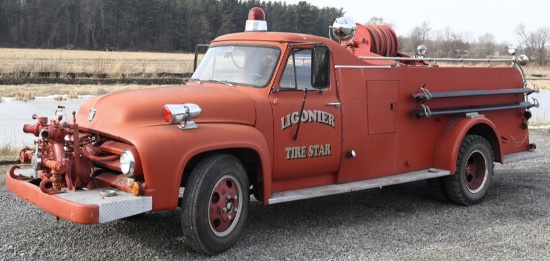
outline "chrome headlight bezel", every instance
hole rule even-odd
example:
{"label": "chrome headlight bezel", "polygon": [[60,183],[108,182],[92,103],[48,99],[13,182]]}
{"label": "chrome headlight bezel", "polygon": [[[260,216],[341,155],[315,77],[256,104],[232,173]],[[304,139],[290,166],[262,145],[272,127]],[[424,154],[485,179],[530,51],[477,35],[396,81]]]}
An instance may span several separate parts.
{"label": "chrome headlight bezel", "polygon": [[132,177],[134,175],[136,163],[135,165],[135,158],[133,154],[130,150],[126,150],[120,155],[119,162],[120,168],[122,173],[128,177]]}

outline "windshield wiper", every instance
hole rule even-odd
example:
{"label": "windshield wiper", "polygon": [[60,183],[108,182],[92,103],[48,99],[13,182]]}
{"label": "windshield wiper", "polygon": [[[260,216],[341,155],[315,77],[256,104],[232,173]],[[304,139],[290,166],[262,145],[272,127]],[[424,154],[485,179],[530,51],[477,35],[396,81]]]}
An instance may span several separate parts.
{"label": "windshield wiper", "polygon": [[189,78],[188,81],[192,81],[196,82],[200,84],[202,83],[199,79],[193,78]]}
{"label": "windshield wiper", "polygon": [[235,85],[227,81],[217,80],[215,80],[211,79],[213,80],[208,80],[208,82],[214,82],[228,85],[232,87],[233,89],[235,86]]}

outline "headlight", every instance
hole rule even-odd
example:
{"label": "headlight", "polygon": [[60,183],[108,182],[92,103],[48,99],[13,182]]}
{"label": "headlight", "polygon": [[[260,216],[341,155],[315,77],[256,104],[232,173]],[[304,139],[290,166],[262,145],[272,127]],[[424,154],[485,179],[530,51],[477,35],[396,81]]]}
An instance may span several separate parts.
{"label": "headlight", "polygon": [[129,177],[132,177],[134,173],[135,167],[135,159],[133,155],[129,150],[126,150],[121,154],[120,159],[120,168],[123,174],[124,174]]}

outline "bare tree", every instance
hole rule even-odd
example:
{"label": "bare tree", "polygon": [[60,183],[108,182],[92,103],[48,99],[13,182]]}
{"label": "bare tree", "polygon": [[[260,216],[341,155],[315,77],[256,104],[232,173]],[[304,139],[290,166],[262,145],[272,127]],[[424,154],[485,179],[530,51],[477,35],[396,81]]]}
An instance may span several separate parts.
{"label": "bare tree", "polygon": [[213,32],[206,31],[204,28],[209,28],[209,21],[200,15],[200,11],[202,7],[202,1],[196,0],[184,0],[185,6],[187,12],[186,16],[187,20],[186,23],[187,28],[186,33],[187,38],[186,45],[188,50],[193,50],[190,48],[194,47],[197,42],[197,35],[193,32],[203,32],[202,35],[203,39],[200,39],[199,43],[205,43],[204,38],[210,38],[213,36]]}
{"label": "bare tree", "polygon": [[415,49],[416,51],[416,47],[422,44],[426,44],[427,40],[429,40],[430,35],[431,33],[431,29],[430,25],[428,21],[423,21],[422,25],[414,27],[409,36],[410,43],[409,50],[410,51],[414,52]]}
{"label": "bare tree", "polygon": [[19,10],[18,15],[19,13],[18,22],[18,37],[17,35],[18,41],[21,41],[23,37],[23,27],[24,21],[23,10],[25,9],[26,5],[26,0],[16,0],[16,4],[19,8]]}
{"label": "bare tree", "polygon": [[530,41],[532,40],[530,37],[529,32],[527,32],[527,30],[525,26],[525,24],[519,24],[517,28],[516,29],[516,33],[520,36],[521,40],[522,47],[528,52],[532,51],[529,49],[533,47],[533,43]]}
{"label": "bare tree", "polygon": [[84,31],[85,41],[85,47],[89,48],[91,43],[95,50],[98,46],[98,41],[101,34],[101,29],[100,18],[102,6],[103,1],[93,0],[89,0],[81,2],[80,16],[82,20],[81,20]]}
{"label": "bare tree", "polygon": [[469,42],[464,38],[468,37],[463,34],[455,33],[450,27],[446,27],[443,31],[440,31],[437,35],[436,40],[438,46],[436,47],[437,51],[436,50],[437,55],[447,57],[461,57],[469,52]]}
{"label": "bare tree", "polygon": [[546,53],[548,46],[550,42],[550,27],[541,27],[537,29],[537,31],[528,32],[526,29],[524,24],[521,24],[517,27],[516,32],[521,38],[521,43],[526,53],[530,56],[535,57],[539,66],[544,66],[546,59]]}
{"label": "bare tree", "polygon": [[480,56],[485,56],[494,54],[496,45],[495,43],[495,39],[494,35],[490,33],[483,34],[485,35],[480,36],[478,42],[478,46],[479,50],[478,51]]}
{"label": "bare tree", "polygon": [[368,22],[367,20],[367,24],[377,24],[377,25],[381,24],[385,24],[384,19],[380,17],[379,17],[374,16],[370,18]]}
{"label": "bare tree", "polygon": [[386,22],[382,17],[378,17],[374,16],[368,20],[366,24],[383,25],[387,25],[393,28],[395,27],[393,23]]}
{"label": "bare tree", "polygon": [[539,64],[540,66],[544,66],[546,61],[546,56],[547,46],[549,45],[550,39],[550,27],[540,27],[542,28],[538,28],[535,34],[537,39],[536,43],[537,43],[536,47]]}

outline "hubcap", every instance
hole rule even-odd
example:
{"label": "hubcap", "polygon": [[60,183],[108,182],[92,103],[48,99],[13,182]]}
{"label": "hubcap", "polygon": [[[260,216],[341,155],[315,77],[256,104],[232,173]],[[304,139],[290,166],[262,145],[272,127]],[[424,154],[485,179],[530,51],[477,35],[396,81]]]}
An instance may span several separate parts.
{"label": "hubcap", "polygon": [[242,197],[242,188],[234,176],[226,175],[219,180],[215,186],[210,196],[209,209],[208,213],[209,217],[210,228],[215,235],[219,237],[223,237],[231,233],[237,224],[241,213]]}
{"label": "hubcap", "polygon": [[488,170],[486,164],[486,160],[483,154],[480,150],[475,150],[469,155],[465,168],[464,172],[465,183],[466,187],[470,193],[476,193],[483,189],[485,183],[487,179],[487,172]]}

